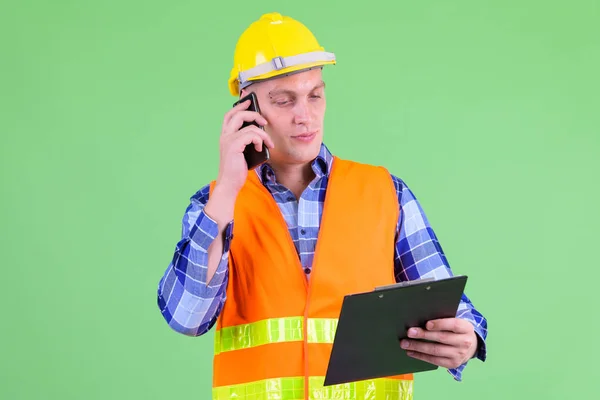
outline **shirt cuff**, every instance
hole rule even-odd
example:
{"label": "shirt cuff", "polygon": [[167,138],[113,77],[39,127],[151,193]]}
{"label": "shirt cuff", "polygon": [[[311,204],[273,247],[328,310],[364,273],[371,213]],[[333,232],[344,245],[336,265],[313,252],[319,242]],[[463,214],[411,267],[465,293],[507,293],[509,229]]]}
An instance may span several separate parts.
{"label": "shirt cuff", "polygon": [[224,232],[224,236],[223,241],[224,239],[223,248],[224,256],[229,252],[231,244],[231,242],[233,238],[233,221],[232,221],[228,223]]}
{"label": "shirt cuff", "polygon": [[[219,233],[218,224],[202,210],[190,231],[190,240],[206,254],[208,253],[208,249]],[[216,295],[225,278],[228,265],[229,252],[233,235],[233,220],[227,224],[223,236],[223,252],[221,256],[221,260],[210,282],[206,282],[207,287],[205,292],[203,292],[203,297],[212,296]],[[201,280],[205,280],[206,276]]]}
{"label": "shirt cuff", "polygon": [[[196,221],[192,227],[189,234],[190,238],[195,244],[206,252],[219,233],[217,221],[215,221],[202,210],[199,215]],[[233,221],[230,221],[225,228],[223,240],[224,240],[223,252],[227,253],[230,247],[230,243],[233,237]]]}
{"label": "shirt cuff", "polygon": [[206,252],[218,234],[218,224],[202,210],[197,219],[191,228],[189,235],[192,242]]}
{"label": "shirt cuff", "polygon": [[475,332],[477,336],[478,342],[478,349],[475,354],[473,358],[477,358],[483,362],[486,360],[487,356],[487,352],[486,343],[482,332],[476,327]]}

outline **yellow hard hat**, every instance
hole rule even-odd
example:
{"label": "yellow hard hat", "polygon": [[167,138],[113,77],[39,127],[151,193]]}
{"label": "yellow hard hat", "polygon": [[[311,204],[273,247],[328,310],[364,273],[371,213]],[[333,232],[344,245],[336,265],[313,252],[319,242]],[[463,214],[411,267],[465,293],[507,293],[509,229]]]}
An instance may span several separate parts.
{"label": "yellow hard hat", "polygon": [[229,80],[229,88],[232,95],[239,96],[241,90],[254,82],[307,69],[336,63],[335,54],[326,51],[321,47],[312,33],[306,26],[290,17],[275,13],[269,13],[263,15],[243,32],[236,45],[234,56],[234,63]]}

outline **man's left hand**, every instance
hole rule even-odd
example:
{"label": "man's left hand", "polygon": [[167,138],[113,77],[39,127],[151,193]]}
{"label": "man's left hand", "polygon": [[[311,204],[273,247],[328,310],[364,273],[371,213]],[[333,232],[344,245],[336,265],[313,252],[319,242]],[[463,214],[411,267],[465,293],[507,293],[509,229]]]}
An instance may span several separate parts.
{"label": "man's left hand", "polygon": [[[401,341],[401,347],[407,350],[407,355],[430,363],[445,368],[457,368],[473,357],[477,349],[478,342],[477,337],[472,324],[465,320],[457,318],[448,318],[429,321],[426,325],[426,329],[416,328],[410,328],[408,332],[408,337],[416,340],[405,339]],[[435,343],[421,341],[423,339],[434,342]]]}

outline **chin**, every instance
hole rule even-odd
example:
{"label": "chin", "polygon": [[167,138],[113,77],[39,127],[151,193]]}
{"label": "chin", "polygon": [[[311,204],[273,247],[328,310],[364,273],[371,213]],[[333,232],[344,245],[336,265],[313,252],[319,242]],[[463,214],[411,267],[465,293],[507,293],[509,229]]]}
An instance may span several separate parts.
{"label": "chin", "polygon": [[296,149],[300,155],[301,153],[306,160],[307,161],[311,161],[318,156],[322,144],[322,140],[316,137],[307,147],[302,146],[298,146]]}
{"label": "chin", "polygon": [[299,148],[295,146],[291,146],[283,151],[272,152],[272,160],[276,163],[280,162],[287,164],[303,164],[312,162],[318,155],[320,151],[321,142],[309,147]]}

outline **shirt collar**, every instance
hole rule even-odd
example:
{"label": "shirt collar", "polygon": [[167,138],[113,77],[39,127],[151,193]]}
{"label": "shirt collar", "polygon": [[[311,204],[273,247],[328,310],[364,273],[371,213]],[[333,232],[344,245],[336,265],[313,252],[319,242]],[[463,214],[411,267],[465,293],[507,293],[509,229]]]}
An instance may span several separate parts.
{"label": "shirt collar", "polygon": [[[311,166],[317,178],[328,177],[331,170],[333,160],[333,156],[324,143],[322,143],[317,157],[312,161]],[[273,170],[269,164],[265,163],[255,170],[262,183],[275,183],[275,175]]]}

